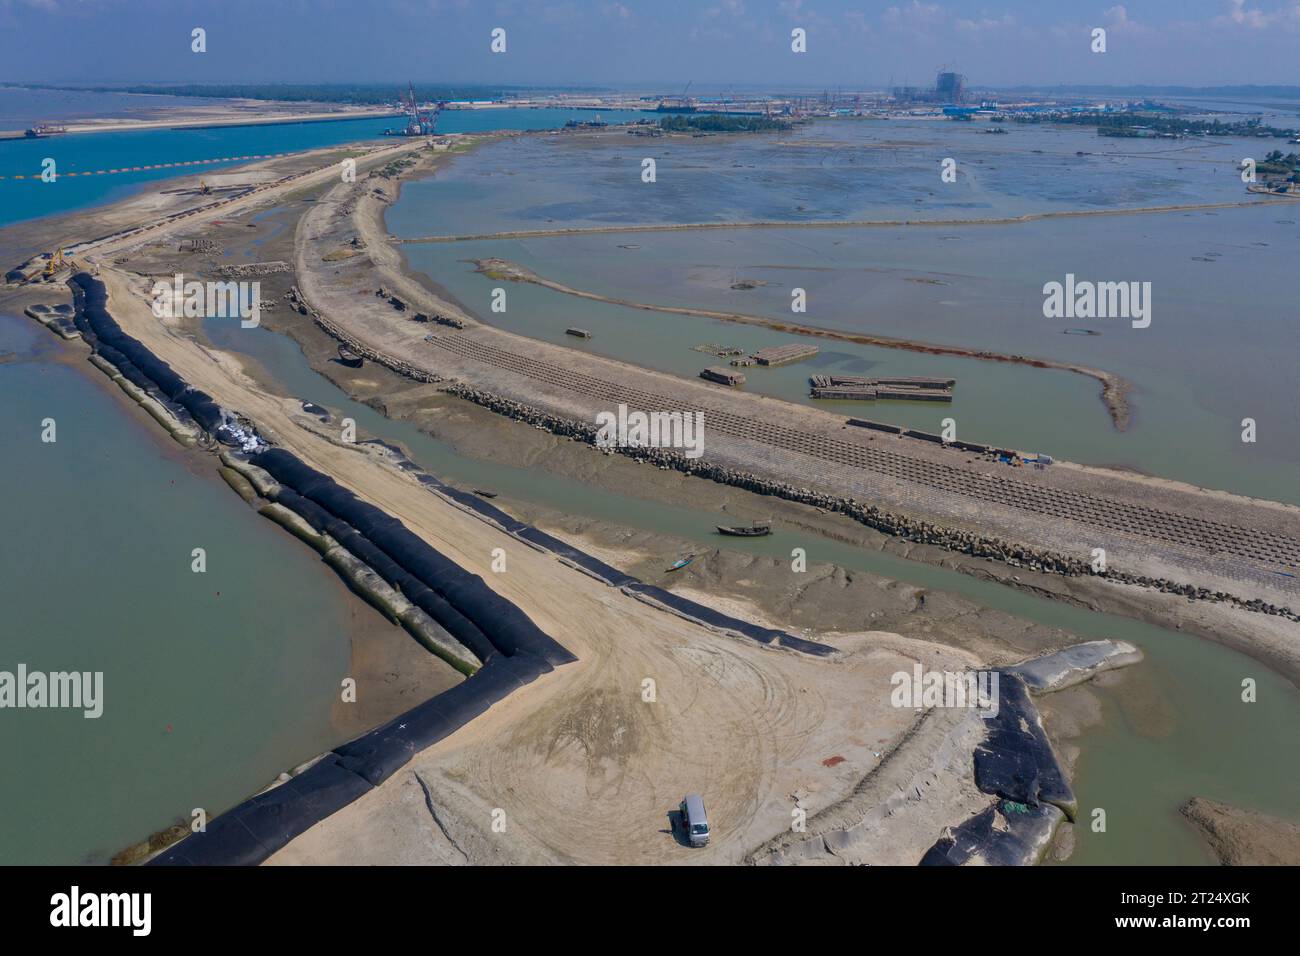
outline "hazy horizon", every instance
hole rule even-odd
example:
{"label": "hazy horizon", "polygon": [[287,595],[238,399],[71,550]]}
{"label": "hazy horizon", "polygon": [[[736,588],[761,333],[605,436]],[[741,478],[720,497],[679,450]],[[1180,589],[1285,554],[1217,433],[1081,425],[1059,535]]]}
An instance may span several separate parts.
{"label": "hazy horizon", "polygon": [[[890,85],[928,85],[941,68],[963,72],[972,86],[988,88],[1287,85],[1300,35],[1300,0],[1141,0],[1127,4],[960,0],[849,3],[842,0],[557,0],[551,3],[390,0],[364,4],[331,0],[313,3],[240,0],[222,3],[103,0],[0,0],[0,57],[9,83],[377,83],[407,76],[440,83],[483,86],[672,85],[884,88]],[[807,31],[807,53],[792,53],[790,34],[795,27]],[[191,30],[206,30],[206,53],[191,52]],[[1107,30],[1105,54],[1092,53],[1092,30]],[[506,30],[505,53],[489,50],[494,28]],[[154,55],[140,57],[142,42]]]}

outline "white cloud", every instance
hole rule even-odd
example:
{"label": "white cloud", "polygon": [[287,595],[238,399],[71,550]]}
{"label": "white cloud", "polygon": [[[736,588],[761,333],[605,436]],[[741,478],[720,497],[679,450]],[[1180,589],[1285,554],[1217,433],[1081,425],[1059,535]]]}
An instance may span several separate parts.
{"label": "white cloud", "polygon": [[1280,27],[1295,28],[1300,27],[1300,0],[1294,0],[1268,12],[1258,7],[1247,7],[1248,0],[1228,0],[1226,14],[1210,21],[1217,26],[1235,26],[1253,30],[1264,30]]}
{"label": "white cloud", "polygon": [[893,26],[916,28],[942,23],[947,17],[941,5],[924,3],[919,0],[910,0],[907,4],[901,6],[892,6],[886,9],[883,15],[883,21]]}
{"label": "white cloud", "polygon": [[1000,31],[1013,29],[1018,25],[1015,17],[1008,14],[998,18],[986,17],[978,19],[958,19],[954,21],[954,28],[960,31],[973,34],[988,31]]}

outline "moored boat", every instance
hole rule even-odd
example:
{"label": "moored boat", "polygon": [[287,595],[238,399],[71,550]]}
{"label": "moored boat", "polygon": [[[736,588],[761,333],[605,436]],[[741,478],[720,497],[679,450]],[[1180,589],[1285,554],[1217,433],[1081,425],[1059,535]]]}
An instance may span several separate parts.
{"label": "moored boat", "polygon": [[760,525],[756,523],[749,526],[716,526],[718,532],[724,535],[731,536],[754,537],[767,535],[771,533],[771,526],[767,524]]}

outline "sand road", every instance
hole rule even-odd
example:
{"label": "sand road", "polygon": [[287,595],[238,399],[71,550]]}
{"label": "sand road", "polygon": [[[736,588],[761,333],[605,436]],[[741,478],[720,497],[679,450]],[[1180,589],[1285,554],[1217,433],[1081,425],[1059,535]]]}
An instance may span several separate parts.
{"label": "sand road", "polygon": [[[731,862],[789,826],[796,795],[811,814],[845,796],[914,723],[917,713],[889,706],[890,675],[923,658],[931,668],[964,668],[977,663],[966,653],[881,632],[821,636],[844,653],[825,661],[709,631],[633,599],[526,546],[429,492],[369,446],[346,445],[291,400],[262,391],[233,355],[204,347],[175,326],[153,317],[146,296],[149,279],[102,267],[116,321],[192,384],[253,419],[275,441],[390,514],[512,601],[580,658],[524,689],[418,757],[376,790],[304,834],[272,858],[272,862],[353,863],[579,862],[584,863]],[[669,831],[669,814],[688,790],[703,793],[714,825],[714,843],[702,852],[683,849]],[[900,834],[895,844],[904,859],[918,859],[948,820],[934,820]],[[493,548],[506,551],[506,572],[491,572]]]}

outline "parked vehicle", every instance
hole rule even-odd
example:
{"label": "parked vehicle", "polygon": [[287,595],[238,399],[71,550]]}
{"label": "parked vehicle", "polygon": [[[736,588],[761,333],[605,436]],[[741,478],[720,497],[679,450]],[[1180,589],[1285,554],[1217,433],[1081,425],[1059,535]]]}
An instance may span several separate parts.
{"label": "parked vehicle", "polygon": [[710,836],[709,826],[705,809],[702,799],[698,794],[688,794],[680,805],[681,821],[689,844],[693,847],[701,847],[708,844]]}

